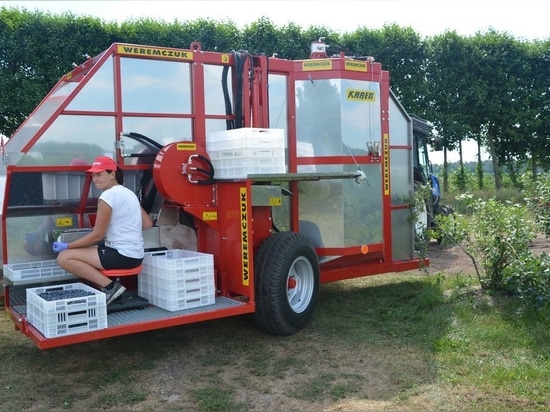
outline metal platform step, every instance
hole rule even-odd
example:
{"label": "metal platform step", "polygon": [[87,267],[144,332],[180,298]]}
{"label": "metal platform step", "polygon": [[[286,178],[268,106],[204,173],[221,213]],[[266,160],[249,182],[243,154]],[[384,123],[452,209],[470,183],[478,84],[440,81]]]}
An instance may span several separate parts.
{"label": "metal platform step", "polygon": [[[139,299],[134,309],[129,309],[109,310],[107,315],[108,327],[126,325],[143,322],[165,319],[216,310],[237,307],[246,305],[247,304],[234,299],[218,296],[215,300],[214,304],[177,311],[169,311],[149,304],[145,305],[142,298],[136,297]],[[10,291],[10,298],[11,306],[19,315],[26,316],[27,311],[26,302],[26,289],[14,287]],[[129,296],[136,292],[130,292]],[[114,301],[110,306],[116,304]]]}
{"label": "metal platform step", "polygon": [[125,310],[108,314],[108,327],[124,325],[141,322],[164,319],[186,315],[195,314],[215,310],[236,307],[245,305],[245,303],[233,299],[222,297],[215,297],[215,304],[177,311],[169,311],[149,304],[146,309]]}

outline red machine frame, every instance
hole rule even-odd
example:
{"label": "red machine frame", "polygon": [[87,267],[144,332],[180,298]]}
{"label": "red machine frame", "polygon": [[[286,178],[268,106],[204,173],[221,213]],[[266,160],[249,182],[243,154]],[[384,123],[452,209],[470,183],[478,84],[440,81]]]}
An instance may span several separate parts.
{"label": "red machine frame", "polygon": [[[153,172],[159,190],[174,207],[181,207],[194,217],[198,235],[198,251],[214,254],[218,294],[239,301],[237,306],[175,316],[163,319],[109,327],[102,330],[47,339],[10,305],[10,289],[6,288],[6,310],[16,327],[43,349],[140,332],[255,312],[254,256],[259,246],[272,232],[270,206],[253,206],[251,200],[252,187],[256,184],[270,182],[270,178],[253,177],[240,181],[226,181],[203,185],[190,183],[188,176],[168,167],[186,162],[193,153],[208,157],[206,150],[206,120],[225,118],[219,115],[208,115],[205,110],[205,96],[200,93],[204,79],[203,64],[234,66],[233,54],[202,51],[199,44],[195,43],[187,50],[120,44],[116,43],[96,58],[91,58],[63,77],[59,82],[80,82],[71,93],[75,96],[109,56],[114,58],[115,98],[115,110],[110,114],[116,118],[116,141],[122,131],[122,102],[120,57],[134,56],[143,59],[183,60],[193,62],[191,74],[193,113],[188,116],[193,122],[193,141],[172,143],[163,148],[155,160]],[[316,248],[318,256],[341,256],[320,264],[320,283],[416,269],[429,262],[415,258],[397,261],[392,257],[392,210],[407,207],[402,205],[392,206],[390,197],[389,120],[388,116],[390,95],[389,74],[376,62],[357,62],[365,71],[350,70],[350,61],[342,56],[315,60],[295,61],[267,57],[262,55],[247,61],[245,70],[254,74],[244,78],[243,90],[250,90],[249,98],[243,100],[243,127],[269,128],[268,103],[268,74],[275,73],[288,77],[288,96],[294,96],[294,81],[339,78],[366,80],[380,83],[381,119],[381,156],[367,155],[354,159],[363,164],[380,164],[386,190],[383,194],[383,242],[342,248]],[[338,156],[298,158],[296,151],[296,124],[288,120],[288,173],[286,177],[292,191],[297,191],[298,182],[304,178],[297,171],[298,165],[325,164],[351,164],[348,156]],[[59,114],[68,114],[67,106],[72,99],[68,99],[55,110],[39,132],[23,147],[22,152],[28,152],[48,127]],[[299,224],[298,198],[291,198],[291,227],[295,231]],[[7,256],[6,219],[10,212],[5,201],[2,215],[4,264]],[[84,197],[77,212],[82,227],[86,227],[85,216],[93,208]],[[13,170],[26,171],[24,167],[10,164],[7,168],[6,195],[10,189]],[[289,99],[288,119],[296,118],[296,107],[293,99]],[[329,70],[306,70],[312,64],[328,63]],[[146,166],[125,166],[118,152],[119,165],[124,169],[145,170]],[[46,167],[50,172],[65,171],[66,167]],[[51,94],[56,87],[46,97],[41,105],[56,98]],[[88,178],[83,193],[87,193],[91,183]],[[177,144],[187,144],[187,149],[181,150]],[[85,167],[74,167],[71,169],[84,171]]]}

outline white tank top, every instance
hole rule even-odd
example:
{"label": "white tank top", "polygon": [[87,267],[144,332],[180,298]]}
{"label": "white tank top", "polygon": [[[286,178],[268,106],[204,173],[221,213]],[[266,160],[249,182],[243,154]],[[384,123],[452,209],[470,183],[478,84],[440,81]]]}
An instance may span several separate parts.
{"label": "white tank top", "polygon": [[122,185],[116,185],[101,193],[99,199],[104,201],[111,207],[112,211],[111,219],[107,229],[105,245],[117,249],[119,253],[125,256],[138,259],[144,257],[144,244],[142,232],[142,223],[141,208],[137,196],[130,190]]}

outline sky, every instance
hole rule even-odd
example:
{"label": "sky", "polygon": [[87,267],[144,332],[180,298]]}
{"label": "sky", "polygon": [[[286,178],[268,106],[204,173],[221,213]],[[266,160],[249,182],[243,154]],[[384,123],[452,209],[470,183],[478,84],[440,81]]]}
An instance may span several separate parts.
{"label": "sky", "polygon": [[218,21],[230,20],[242,27],[255,21],[261,17],[267,17],[275,24],[279,26],[292,22],[304,28],[314,25],[323,25],[339,32],[352,32],[362,25],[372,29],[380,28],[385,24],[395,23],[404,27],[410,27],[423,36],[442,34],[448,29],[455,30],[461,35],[469,35],[492,28],[526,39],[545,39],[550,37],[550,30],[547,19],[550,4],[548,0],[357,0],[283,0],[211,1],[207,0],[153,1],[0,1],[0,6],[13,7],[23,7],[31,11],[37,9],[54,14],[59,14],[68,11],[76,15],[95,16],[108,21],[123,21],[145,17],[172,22],[176,19],[182,21],[206,18]]}
{"label": "sky", "polygon": [[[170,22],[177,20],[181,22],[203,18],[219,21],[231,21],[242,28],[265,16],[278,27],[292,22],[305,29],[314,26],[324,26],[341,33],[350,33],[361,27],[376,29],[394,23],[402,27],[410,27],[423,38],[441,34],[448,30],[455,31],[460,35],[466,36],[491,29],[508,34],[523,40],[545,40],[550,38],[550,25],[547,17],[550,11],[550,0],[340,0],[279,0],[213,1],[208,0],[152,1],[0,1],[0,6],[23,8],[57,14],[68,12],[74,15],[94,16],[106,21],[122,22],[145,17]],[[468,143],[464,149],[464,161],[475,161],[475,144],[473,151]],[[433,152],[431,156],[433,163],[442,163],[442,152]],[[458,161],[458,154],[450,152],[449,161]]]}

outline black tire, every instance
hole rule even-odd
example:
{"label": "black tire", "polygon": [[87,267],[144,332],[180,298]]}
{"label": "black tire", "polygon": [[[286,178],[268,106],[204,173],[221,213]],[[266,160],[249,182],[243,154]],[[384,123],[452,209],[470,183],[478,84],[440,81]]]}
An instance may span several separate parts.
{"label": "black tire", "polygon": [[312,317],[317,303],[319,288],[319,263],[313,244],[306,236],[293,232],[279,232],[271,235],[260,247],[255,258],[255,296],[256,310],[253,315],[253,319],[256,325],[265,332],[277,335],[292,335],[305,327]]}
{"label": "black tire", "polygon": [[441,214],[443,216],[449,216],[453,214],[454,214],[454,210],[451,206],[447,205],[442,205],[439,209],[439,214]]}
{"label": "black tire", "polygon": [[[451,206],[447,205],[441,205],[438,210],[438,214],[445,217],[454,215],[454,210]],[[443,243],[444,238],[444,234],[440,233],[437,228],[437,225],[433,225],[435,226],[435,230],[437,234],[437,244],[440,245]]]}

